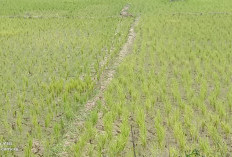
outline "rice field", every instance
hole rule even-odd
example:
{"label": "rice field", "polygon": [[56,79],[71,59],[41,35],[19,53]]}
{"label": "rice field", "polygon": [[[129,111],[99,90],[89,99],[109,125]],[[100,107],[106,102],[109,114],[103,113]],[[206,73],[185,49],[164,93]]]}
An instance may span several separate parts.
{"label": "rice field", "polygon": [[[215,1],[211,0],[180,1],[160,0],[155,1],[123,0],[57,0],[53,1],[37,0],[1,0],[0,5],[0,129],[0,156],[73,156],[77,157],[86,156],[119,156],[184,157],[203,156],[228,157],[232,156],[232,41],[231,37],[232,13],[232,3],[228,0]],[[121,10],[126,10],[128,16],[120,15]]]}

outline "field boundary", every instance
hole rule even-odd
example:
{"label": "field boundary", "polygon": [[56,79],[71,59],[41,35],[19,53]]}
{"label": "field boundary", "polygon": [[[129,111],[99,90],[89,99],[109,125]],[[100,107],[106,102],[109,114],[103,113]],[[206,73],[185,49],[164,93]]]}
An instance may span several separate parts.
{"label": "field boundary", "polygon": [[[114,77],[114,76],[116,72],[117,68],[121,63],[126,56],[131,53],[133,44],[135,40],[136,36],[135,30],[135,26],[138,24],[140,17],[135,17],[133,22],[131,25],[127,39],[127,40],[122,47],[118,55],[112,62],[112,64],[109,64],[106,68],[101,75],[98,84],[100,85],[95,89],[99,91],[93,98],[87,101],[87,102],[81,111],[82,112],[85,114],[90,113],[97,104],[98,101],[102,101],[102,104],[105,105],[105,101],[104,100],[103,95],[108,86]],[[64,137],[65,137],[64,144],[64,149],[66,146],[66,148],[70,146],[71,144],[76,142],[77,140],[78,142],[78,137],[76,137],[77,139],[72,138],[69,134],[68,132]],[[85,122],[82,120],[78,120],[72,125],[78,126],[76,125],[81,125]],[[64,157],[69,155],[65,151],[60,153],[57,155]],[[101,117],[100,115],[99,118]]]}
{"label": "field boundary", "polygon": [[109,84],[113,78],[116,72],[116,69],[127,55],[130,53],[130,49],[131,49],[134,42],[134,40],[136,36],[136,34],[134,30],[139,20],[139,17],[137,17],[132,24],[132,25],[130,28],[128,37],[127,41],[124,45],[119,53],[118,57],[115,59],[113,64],[111,67],[107,67],[105,71],[103,73],[100,78],[100,83],[99,81],[100,86],[99,93],[95,96],[93,100],[88,101],[85,106],[86,106],[87,111],[91,110],[96,104],[96,103],[98,100],[102,100],[103,96],[103,94]]}

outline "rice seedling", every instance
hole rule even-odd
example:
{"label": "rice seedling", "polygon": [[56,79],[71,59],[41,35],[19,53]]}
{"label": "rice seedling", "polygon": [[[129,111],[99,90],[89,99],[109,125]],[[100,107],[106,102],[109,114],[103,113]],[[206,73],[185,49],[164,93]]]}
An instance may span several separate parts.
{"label": "rice seedling", "polygon": [[204,155],[210,155],[211,153],[210,145],[208,139],[206,138],[202,138],[201,140],[200,138],[199,145],[199,146]]}
{"label": "rice seedling", "polygon": [[158,140],[158,144],[160,148],[163,148],[164,147],[165,137],[166,132],[165,129],[162,124],[161,115],[159,110],[158,109],[157,114],[155,118],[155,127],[157,135]]}
{"label": "rice seedling", "polygon": [[186,147],[186,138],[180,123],[176,123],[174,126],[174,135],[176,139],[178,142],[180,149],[181,150],[183,151]]}
{"label": "rice seedling", "polygon": [[113,155],[117,155],[124,150],[125,147],[128,141],[129,135],[130,130],[127,122],[124,121],[122,124],[120,130],[121,128],[121,134],[117,136],[117,137],[113,143],[111,143],[110,148],[110,154]]}
{"label": "rice seedling", "polygon": [[102,152],[102,151],[106,143],[107,139],[107,134],[102,134],[97,136],[97,140],[98,144],[97,145],[97,150],[100,157]]}
{"label": "rice seedling", "polygon": [[177,150],[174,148],[170,148],[169,151],[169,155],[175,157],[177,157],[179,154],[178,150]]}
{"label": "rice seedling", "polygon": [[105,115],[103,120],[104,126],[104,128],[108,136],[108,139],[111,139],[112,137],[113,122],[113,117],[111,112],[107,112],[109,113],[105,113],[107,114]]}
{"label": "rice seedling", "polygon": [[143,146],[146,146],[147,134],[147,132],[145,122],[145,118],[146,116],[144,112],[143,108],[139,107],[136,109],[136,121],[138,125],[140,134],[140,139]]}
{"label": "rice seedling", "polygon": [[224,122],[221,122],[221,126],[224,132],[225,132],[227,136],[229,136],[231,132],[231,127],[228,123]]}

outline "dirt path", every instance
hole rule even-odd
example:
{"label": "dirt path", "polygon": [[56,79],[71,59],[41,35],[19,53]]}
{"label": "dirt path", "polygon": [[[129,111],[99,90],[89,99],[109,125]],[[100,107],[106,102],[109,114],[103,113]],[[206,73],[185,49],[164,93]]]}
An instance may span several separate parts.
{"label": "dirt path", "polygon": [[135,19],[129,31],[129,35],[127,41],[124,45],[119,53],[118,57],[115,59],[113,65],[110,66],[112,67],[108,67],[101,76],[100,79],[100,86],[99,93],[95,96],[93,100],[88,101],[85,106],[86,106],[86,111],[88,111],[92,109],[96,104],[96,103],[98,100],[102,100],[103,96],[103,94],[109,84],[113,78],[115,74],[117,68],[123,60],[131,51],[136,35],[135,30],[134,32],[135,27],[137,24],[139,20],[139,18],[135,18]]}
{"label": "dirt path", "polygon": [[[114,77],[116,72],[117,68],[123,60],[132,50],[134,41],[136,37],[135,28],[139,21],[139,17],[135,17],[133,22],[129,30],[129,33],[128,38],[126,42],[123,46],[118,55],[113,61],[113,63],[107,67],[106,68],[100,77],[99,81],[99,85],[97,89],[99,92],[90,100],[86,103],[84,108],[80,112],[84,114],[86,117],[86,114],[90,112],[96,105],[99,99],[104,105],[104,99],[103,95],[108,86]],[[64,148],[66,148],[70,146],[70,145],[78,141],[78,135],[80,135],[80,132],[78,132],[78,129],[73,132],[74,131],[70,131],[65,135]],[[81,127],[79,128],[83,127],[84,123],[83,119],[79,119],[75,122],[74,127],[74,128]],[[58,155],[63,157],[68,156],[68,153],[67,152],[63,152]]]}

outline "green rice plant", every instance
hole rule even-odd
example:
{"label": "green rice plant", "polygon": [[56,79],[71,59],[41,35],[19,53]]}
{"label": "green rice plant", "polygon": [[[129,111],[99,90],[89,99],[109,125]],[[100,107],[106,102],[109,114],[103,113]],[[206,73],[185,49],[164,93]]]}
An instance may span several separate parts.
{"label": "green rice plant", "polygon": [[216,81],[215,84],[215,88],[213,92],[214,92],[216,98],[217,97],[218,97],[220,93],[221,89],[221,83],[218,81]]}
{"label": "green rice plant", "polygon": [[[68,108],[67,106],[64,110],[65,114],[66,117],[68,121],[69,119],[69,121],[73,119],[75,115],[74,114],[72,109],[70,105]],[[65,102],[65,104],[66,104],[66,103]],[[65,106],[65,105],[64,104],[64,106]]]}
{"label": "green rice plant", "polygon": [[232,109],[232,96],[231,92],[228,92],[227,97],[228,105],[230,112]]}
{"label": "green rice plant", "polygon": [[222,121],[221,124],[221,126],[224,132],[225,132],[227,136],[228,138],[231,132],[231,126],[227,123]]}
{"label": "green rice plant", "polygon": [[192,150],[188,152],[186,150],[185,155],[187,157],[196,156],[200,156],[200,154],[199,150],[195,149],[193,150]]}
{"label": "green rice plant", "polygon": [[108,114],[107,112],[103,119],[104,128],[108,136],[108,139],[112,139],[112,135],[113,123],[113,119],[112,112],[108,112]]}
{"label": "green rice plant", "polygon": [[32,112],[32,118],[31,116],[32,120],[32,123],[35,128],[38,124],[38,120],[37,115],[35,112],[35,111]]}
{"label": "green rice plant", "polygon": [[181,99],[178,104],[181,110],[185,110],[186,106],[186,105]]}
{"label": "green rice plant", "polygon": [[[118,140],[118,152],[122,152],[124,149],[128,141],[129,136],[128,136],[129,134],[129,132],[130,131],[128,131],[128,133],[126,132],[122,133],[124,134],[119,135]],[[128,134],[127,136],[124,135],[127,134]],[[129,126],[128,129],[127,130],[129,130],[129,129]]]}
{"label": "green rice plant", "polygon": [[135,101],[136,102],[139,97],[139,93],[135,90],[135,91],[131,93],[131,99]]}
{"label": "green rice plant", "polygon": [[178,149],[177,151],[176,148],[171,147],[170,149],[169,147],[169,156],[172,157],[178,157],[179,155]]}
{"label": "green rice plant", "polygon": [[122,102],[117,103],[116,105],[112,105],[111,108],[111,110],[115,113],[116,113],[117,116],[121,117],[123,112],[123,107]]}
{"label": "green rice plant", "polygon": [[5,129],[9,130],[8,131],[9,136],[12,136],[13,130],[12,126],[10,126],[10,125],[6,119],[7,118],[3,118],[4,120],[3,124]]}
{"label": "green rice plant", "polygon": [[211,150],[209,140],[206,138],[200,138],[199,143],[199,147],[201,151],[202,151],[204,155],[209,156],[211,154]]}
{"label": "green rice plant", "polygon": [[204,115],[205,117],[207,110],[206,105],[203,103],[201,103],[200,106],[199,105],[202,115]]}
{"label": "green rice plant", "polygon": [[176,102],[180,104],[181,102],[181,96],[179,90],[179,88],[176,82],[176,86],[175,84],[173,90],[172,88],[172,93],[174,98]]}
{"label": "green rice plant", "polygon": [[209,101],[211,106],[212,105],[215,110],[216,106],[217,99],[215,94],[213,94],[209,96]]}
{"label": "green rice plant", "polygon": [[111,95],[109,94],[111,93],[106,92],[105,91],[104,96],[107,106],[111,107],[114,102],[113,103],[113,99]]}
{"label": "green rice plant", "polygon": [[96,128],[94,127],[98,119],[98,115],[97,110],[95,110],[91,112],[90,117],[88,121],[86,121],[85,125],[84,132],[80,137],[78,141],[74,146],[73,148],[74,150],[75,155],[80,156],[82,153],[82,151],[84,147],[88,141],[89,140],[95,138],[96,134]]}
{"label": "green rice plant", "polygon": [[119,153],[123,151],[128,141],[130,130],[128,123],[128,121],[123,121],[123,122],[120,128],[121,132],[121,134],[120,134],[115,138],[117,139],[112,142],[114,143],[111,143],[110,148],[110,154],[114,156],[114,155],[118,155]]}
{"label": "green rice plant", "polygon": [[93,121],[87,121],[85,125],[86,128],[84,129],[86,129],[85,132],[86,135],[88,139],[90,139],[94,138],[96,134],[96,130],[92,122]]}
{"label": "green rice plant", "polygon": [[88,136],[87,138],[87,134],[84,134],[84,135],[80,137],[78,141],[74,146],[74,155],[77,156],[81,156],[82,152],[83,149],[85,144],[86,144]]}
{"label": "green rice plant", "polygon": [[60,123],[56,123],[54,127],[54,131],[53,129],[54,132],[55,140],[58,141],[60,136],[61,136],[61,128],[59,124]]}
{"label": "green rice plant", "polygon": [[215,128],[218,129],[220,123],[220,119],[219,115],[213,114],[210,115],[210,120]]}
{"label": "green rice plant", "polygon": [[35,129],[36,131],[36,137],[41,140],[42,136],[42,130],[40,125],[37,125]]}
{"label": "green rice plant", "polygon": [[24,114],[25,106],[24,102],[20,102],[19,107],[20,111],[22,115]]}
{"label": "green rice plant", "polygon": [[124,143],[128,141],[125,139],[128,139],[130,132],[130,128],[127,120],[123,120],[123,122],[120,128],[122,137],[123,139],[124,137],[125,141]]}
{"label": "green rice plant", "polygon": [[136,110],[136,114],[135,112],[136,117],[136,121],[139,127],[140,135],[140,139],[143,146],[146,146],[147,134],[147,132],[145,124],[145,118],[146,116],[144,112],[144,109],[140,107],[139,106]]}
{"label": "green rice plant", "polygon": [[219,150],[220,155],[223,156],[224,154],[229,155],[228,150],[227,144],[223,142],[222,143],[218,144],[220,143],[217,143]]}
{"label": "green rice plant", "polygon": [[89,146],[87,152],[88,150],[88,156],[93,156],[94,152],[94,147],[95,146],[91,145]]}
{"label": "green rice plant", "polygon": [[207,120],[204,119],[200,121],[200,127],[202,131],[205,131],[207,127]]}
{"label": "green rice plant", "polygon": [[101,157],[102,151],[107,141],[108,136],[106,135],[108,134],[100,134],[99,136],[98,134],[96,138],[98,143],[96,147],[97,147],[97,148],[98,153]]}
{"label": "green rice plant", "polygon": [[136,121],[139,127],[143,125],[144,125],[146,116],[143,108],[142,107],[138,107],[137,106],[135,115],[136,117]]}
{"label": "green rice plant", "polygon": [[126,99],[125,94],[125,93],[123,89],[123,88],[118,85],[117,93],[118,95],[118,99],[122,101],[122,102],[125,101],[125,97]]}
{"label": "green rice plant", "polygon": [[216,128],[216,126],[215,128],[212,124],[208,124],[207,128],[208,130],[208,132],[213,141],[215,146],[216,146],[218,153],[219,151],[221,155],[224,154],[228,153],[227,152],[227,147],[225,143],[223,142],[221,137],[219,133]]}
{"label": "green rice plant", "polygon": [[208,132],[213,141],[217,148],[219,148],[221,146],[222,142],[219,134],[216,128],[216,126],[215,128],[212,124],[208,124],[207,127]]}
{"label": "green rice plant", "polygon": [[172,110],[172,106],[170,102],[171,101],[167,101],[164,103],[165,107],[164,105],[165,109],[165,113],[168,115],[166,116],[169,116]]}
{"label": "green rice plant", "polygon": [[186,106],[184,112],[184,117],[191,119],[192,119],[194,115],[194,111],[192,107],[193,106],[188,105],[184,105]]}
{"label": "green rice plant", "polygon": [[151,111],[150,110],[152,107],[153,106],[151,101],[150,98],[147,98],[145,102],[145,106],[147,111]]}
{"label": "green rice plant", "polygon": [[139,128],[140,134],[140,139],[142,143],[143,146],[145,147],[147,143],[147,130],[145,124],[139,127],[141,128]]}
{"label": "green rice plant", "polygon": [[186,146],[186,142],[187,144],[186,139],[186,138],[182,128],[182,125],[178,122],[176,122],[173,129],[174,129],[173,132],[174,130],[174,135],[179,145],[181,151],[182,149],[182,151],[185,150]]}
{"label": "green rice plant", "polygon": [[21,134],[22,132],[22,128],[23,130],[22,125],[22,115],[21,114],[17,114],[17,119],[16,120],[17,126],[20,132]]}
{"label": "green rice plant", "polygon": [[32,155],[32,150],[31,152],[32,146],[32,139],[30,136],[28,139],[28,144],[24,150],[24,155],[27,157],[33,156]]}
{"label": "green rice plant", "polygon": [[192,125],[192,119],[188,116],[185,114],[184,117],[184,125],[187,126],[185,127],[189,129]]}
{"label": "green rice plant", "polygon": [[221,119],[224,119],[226,117],[226,113],[225,104],[223,102],[219,101],[217,101],[216,104],[215,109],[219,115],[220,120]]}
{"label": "green rice plant", "polygon": [[175,109],[172,113],[172,115],[171,113],[169,117],[168,118],[168,123],[169,127],[174,127],[174,125],[178,122],[179,122],[180,117],[180,113],[179,110]]}
{"label": "green rice plant", "polygon": [[188,87],[184,89],[186,89],[186,94],[187,100],[192,100],[193,96],[194,98],[194,93],[192,89],[190,88],[192,87]]}
{"label": "green rice plant", "polygon": [[196,126],[192,125],[191,125],[189,129],[190,134],[191,138],[195,141],[197,141],[199,137],[198,128]]}
{"label": "green rice plant", "polygon": [[207,84],[206,80],[203,80],[202,85],[201,83],[201,88],[199,96],[202,101],[204,101],[206,99],[207,93]]}
{"label": "green rice plant", "polygon": [[120,154],[118,154],[119,150],[118,146],[119,148],[118,141],[114,141],[112,142],[111,143],[109,147],[109,152],[110,156],[116,156]]}
{"label": "green rice plant", "polygon": [[162,124],[160,112],[158,111],[157,110],[157,114],[155,118],[155,127],[157,135],[158,140],[158,144],[160,148],[163,148],[164,147],[165,137],[166,131]]}
{"label": "green rice plant", "polygon": [[[86,122],[85,125],[84,132],[80,137],[78,141],[73,147],[75,156],[81,156],[83,149],[87,142],[92,139],[95,138],[96,134],[96,128],[93,126],[95,126],[98,119],[98,115],[97,110],[95,110],[91,112],[90,117]],[[91,151],[91,149],[89,153],[93,152]],[[62,129],[62,124],[61,127]]]}

